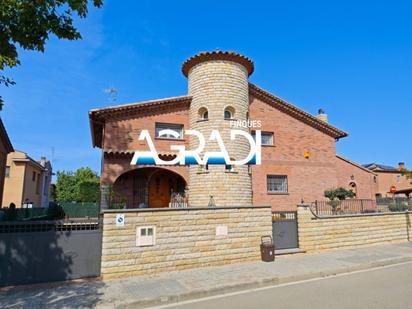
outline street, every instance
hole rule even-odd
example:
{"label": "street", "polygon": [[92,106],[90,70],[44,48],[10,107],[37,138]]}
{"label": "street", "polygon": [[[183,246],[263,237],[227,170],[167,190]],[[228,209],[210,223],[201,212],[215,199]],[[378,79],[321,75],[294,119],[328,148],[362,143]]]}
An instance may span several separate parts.
{"label": "street", "polygon": [[179,305],[171,305],[161,306],[156,308],[190,309],[229,308],[237,309],[242,308],[282,308],[299,309],[303,308],[330,309],[350,308],[403,309],[412,308],[411,292],[412,288],[412,262],[402,264],[325,278],[282,285],[212,297],[184,302]]}

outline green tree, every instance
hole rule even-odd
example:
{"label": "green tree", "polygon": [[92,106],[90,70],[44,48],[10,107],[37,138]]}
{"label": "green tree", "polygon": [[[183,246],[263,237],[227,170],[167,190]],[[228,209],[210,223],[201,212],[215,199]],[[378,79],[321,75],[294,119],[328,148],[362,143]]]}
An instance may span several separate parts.
{"label": "green tree", "polygon": [[74,172],[70,171],[62,171],[57,172],[56,194],[58,202],[59,201],[92,202],[96,202],[99,200],[100,192],[99,183],[100,185],[100,180],[96,172],[87,167],[83,167],[78,169]]}
{"label": "green tree", "polygon": [[[412,180],[412,170],[406,169],[402,169],[401,171],[402,175],[406,177],[408,179]],[[411,183],[412,185],[412,182]]]}
{"label": "green tree", "polygon": [[[14,84],[15,82],[1,73],[6,67],[11,68],[20,64],[17,47],[27,50],[32,50],[44,52],[46,43],[52,33],[59,39],[77,40],[81,39],[81,35],[73,24],[73,16],[76,15],[81,18],[86,18],[88,11],[88,6],[90,1],[95,7],[101,8],[104,0],[36,0],[0,0],[0,83],[7,87]],[[3,105],[3,101],[0,95],[0,111]]]}
{"label": "green tree", "polygon": [[353,198],[355,195],[355,193],[342,187],[338,187],[340,188],[326,190],[324,193],[324,196],[329,199],[328,203],[332,208],[333,215],[337,213],[338,207],[341,203],[341,201],[346,199],[347,198]]}

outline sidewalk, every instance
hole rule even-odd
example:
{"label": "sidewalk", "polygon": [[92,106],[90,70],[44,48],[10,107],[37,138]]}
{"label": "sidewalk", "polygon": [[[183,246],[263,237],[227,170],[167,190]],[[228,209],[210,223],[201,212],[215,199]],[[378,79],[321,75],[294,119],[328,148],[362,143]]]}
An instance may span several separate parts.
{"label": "sidewalk", "polygon": [[137,308],[163,304],[246,289],[326,276],[404,262],[412,261],[412,242],[378,246],[352,250],[345,250],[316,254],[305,254],[277,257],[275,263],[268,263],[258,262],[181,271],[161,274],[151,277],[138,277],[120,280],[103,281],[93,280],[79,282],[35,285],[23,287],[13,287],[0,290],[0,307],[15,308],[82,308],[86,307],[109,308]]}

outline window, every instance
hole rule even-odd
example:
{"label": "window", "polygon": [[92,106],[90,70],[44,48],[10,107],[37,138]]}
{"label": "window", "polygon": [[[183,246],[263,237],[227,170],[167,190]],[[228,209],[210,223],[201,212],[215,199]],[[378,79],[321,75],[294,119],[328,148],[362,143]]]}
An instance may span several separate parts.
{"label": "window", "polygon": [[287,176],[285,175],[267,175],[267,192],[272,193],[287,193],[288,191],[288,187]]}
{"label": "window", "polygon": [[224,113],[224,119],[226,120],[230,120],[234,118],[235,111],[233,107],[229,106],[225,108]]}
{"label": "window", "polygon": [[175,139],[183,139],[183,125],[177,124],[170,124],[156,123],[155,128],[155,136],[156,138]]}
{"label": "window", "polygon": [[6,166],[5,171],[5,177],[10,177],[10,166]]}
{"label": "window", "polygon": [[401,179],[401,176],[399,175],[397,175],[396,180],[397,183],[400,183]]}
{"label": "window", "polygon": [[199,109],[199,119],[202,120],[208,120],[208,110],[204,107],[203,107]]}
{"label": "window", "polygon": [[228,172],[234,172],[234,166],[232,165],[225,165],[225,171]]}
{"label": "window", "polygon": [[36,190],[36,194],[39,194],[40,192],[40,174],[37,174]]}
{"label": "window", "polygon": [[147,226],[145,227],[137,227],[137,231],[136,246],[154,246],[155,244],[155,226]]}
{"label": "window", "polygon": [[[261,145],[273,145],[273,132],[261,132]],[[256,134],[254,130],[252,133],[252,137],[256,140]]]}
{"label": "window", "polygon": [[36,172],[33,171],[32,174],[32,181],[35,181],[36,179]]}

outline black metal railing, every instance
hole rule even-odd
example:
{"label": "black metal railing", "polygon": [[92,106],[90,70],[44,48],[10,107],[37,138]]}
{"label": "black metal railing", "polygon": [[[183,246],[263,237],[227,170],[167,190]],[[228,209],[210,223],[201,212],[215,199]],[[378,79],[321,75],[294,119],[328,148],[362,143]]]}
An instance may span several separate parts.
{"label": "black metal railing", "polygon": [[272,221],[276,221],[291,220],[296,220],[297,218],[297,212],[295,211],[272,211]]}
{"label": "black metal railing", "polygon": [[45,221],[30,221],[26,222],[14,221],[0,222],[0,234],[5,233],[24,233],[37,232],[60,231],[73,231],[94,230],[98,230],[102,227],[100,219],[78,219],[76,220],[67,220]]}
{"label": "black metal railing", "polygon": [[336,215],[355,214],[370,213],[374,213],[379,211],[376,204],[376,201],[371,199],[349,199],[345,200],[335,200],[331,201],[327,200],[321,200],[311,203],[311,210],[317,215]]}

